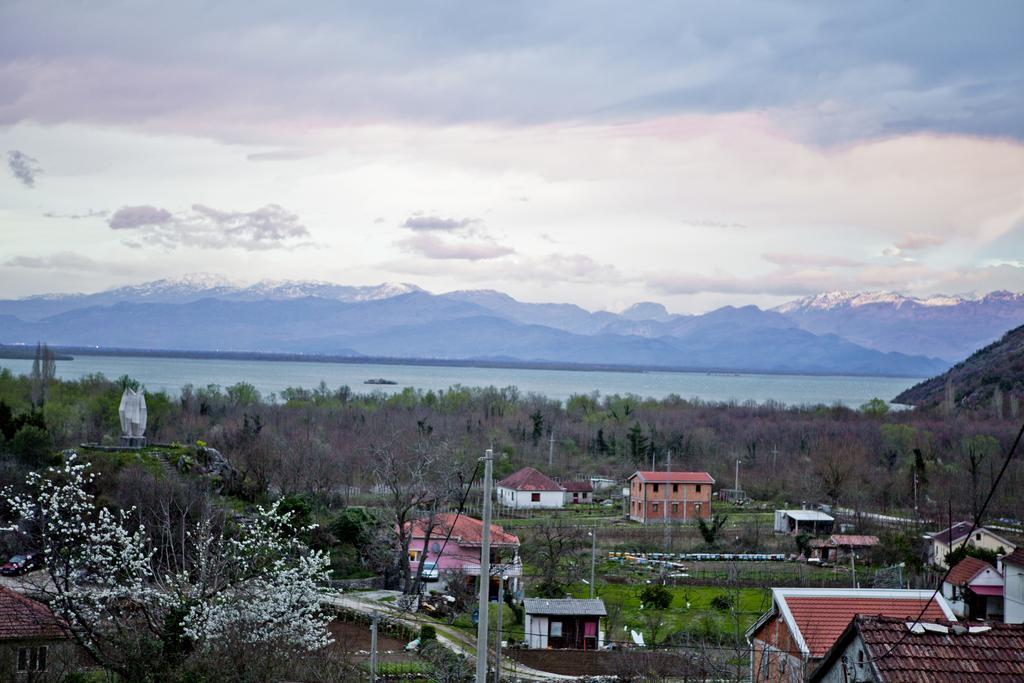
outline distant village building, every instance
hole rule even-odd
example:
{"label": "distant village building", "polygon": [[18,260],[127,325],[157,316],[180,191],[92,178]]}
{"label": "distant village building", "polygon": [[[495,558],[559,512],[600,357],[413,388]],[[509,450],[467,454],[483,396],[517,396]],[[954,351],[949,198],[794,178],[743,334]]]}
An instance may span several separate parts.
{"label": "distant village building", "polygon": [[73,642],[63,623],[42,603],[32,600],[6,588],[0,587],[0,681],[28,681],[61,680],[82,667],[82,652]]}
{"label": "distant village building", "polygon": [[699,518],[711,518],[712,491],[715,480],[706,472],[688,472],[638,471],[629,477],[629,519],[646,524],[693,521]]}
{"label": "distant village building", "polygon": [[594,491],[593,487],[589,481],[568,481],[560,483],[564,490],[564,502],[567,504],[588,504],[594,501],[593,495]]}
{"label": "distant village building", "polygon": [[814,535],[832,533],[834,525],[834,517],[822,511],[801,509],[789,509],[787,510],[776,510],[774,518],[774,531],[777,533],[797,535],[801,533],[808,533]]}
{"label": "distant village building", "polygon": [[546,508],[562,508],[565,501],[565,489],[549,477],[532,467],[525,467],[497,482],[495,486],[498,500],[501,505],[515,509]]}
{"label": "distant village building", "polygon": [[[481,572],[480,561],[483,525],[481,520],[453,513],[435,514],[430,534],[429,547],[425,547],[429,519],[420,519],[413,523],[409,554],[412,571],[417,571],[420,562],[428,562],[428,567],[436,568],[440,579],[444,580],[446,570],[456,570],[465,574],[470,584],[475,587]],[[519,553],[520,542],[518,537],[505,531],[501,526],[492,523],[490,538],[491,596],[497,596],[499,578],[505,578],[505,589],[514,595],[519,589],[522,572],[522,563]]]}
{"label": "distant village building", "polygon": [[973,619],[994,619],[1001,620],[1003,615],[1003,603],[1004,583],[1002,574],[988,562],[968,556],[950,570],[942,586],[942,594],[950,604],[957,617]]}
{"label": "distant village building", "polygon": [[820,662],[855,616],[859,614],[885,615],[905,619],[915,619],[923,612],[923,619],[957,619],[944,597],[928,590],[878,589],[772,588],[772,608],[763,615],[747,630],[746,637],[752,647],[751,662],[751,680],[784,683],[803,680]]}
{"label": "distant village building", "polygon": [[1024,626],[999,624],[972,625],[943,620],[909,622],[905,618],[864,614],[853,618],[808,680],[814,683],[902,683],[924,681],[931,683],[991,683],[1024,681]]}
{"label": "distant village building", "polygon": [[599,491],[615,487],[619,480],[606,477],[593,476],[589,480],[594,491]]}
{"label": "distant village building", "polygon": [[1002,553],[1011,553],[1016,549],[1016,545],[984,527],[979,527],[971,531],[972,524],[968,522],[958,522],[951,527],[935,533],[926,535],[926,539],[929,543],[928,554],[928,560],[930,564],[943,568],[947,568],[946,556],[950,551],[965,545]]}
{"label": "distant village building", "polygon": [[808,544],[810,557],[825,562],[839,562],[847,560],[851,554],[858,557],[878,545],[880,541],[877,536],[861,535],[833,534],[827,538],[811,540]]}
{"label": "distant village building", "polygon": [[596,650],[604,646],[604,634],[601,628],[601,620],[607,613],[603,601],[599,599],[556,599],[528,598],[524,601],[525,618],[524,622],[525,640],[529,649],[565,649]]}
{"label": "distant village building", "polygon": [[1002,559],[1004,584],[1004,622],[1010,624],[1024,624],[1024,549],[1018,548]]}

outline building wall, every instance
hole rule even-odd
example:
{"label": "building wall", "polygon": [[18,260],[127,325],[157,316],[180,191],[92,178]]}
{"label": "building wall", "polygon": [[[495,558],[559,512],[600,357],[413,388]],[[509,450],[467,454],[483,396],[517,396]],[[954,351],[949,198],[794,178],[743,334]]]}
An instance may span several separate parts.
{"label": "building wall", "polygon": [[[18,683],[31,681],[33,683],[45,683],[62,680],[70,674],[82,668],[82,658],[77,648],[70,641],[38,640],[7,640],[0,643],[0,681]],[[24,647],[40,647],[47,646],[46,661],[46,672],[17,672],[18,650]]]}
{"label": "building wall", "polygon": [[805,672],[809,671],[810,667],[805,667],[802,655],[784,621],[777,616],[767,622],[751,636],[752,650],[751,672],[753,681],[772,681],[780,683],[795,683],[803,680]]}
{"label": "building wall", "polygon": [[634,477],[630,483],[630,496],[628,512],[630,519],[643,523],[662,523],[667,519],[671,521],[690,521],[700,517],[706,519],[711,517],[711,501],[713,484],[642,482],[639,477]]}
{"label": "building wall", "polygon": [[593,502],[593,493],[589,491],[575,492],[566,491],[564,494],[564,500],[565,504],[585,504]]}
{"label": "building wall", "polygon": [[1024,566],[1012,564],[1004,564],[1004,622],[1010,624],[1024,624]]}
{"label": "building wall", "polygon": [[524,627],[528,649],[546,649],[548,645],[548,630],[549,628],[548,617],[544,616],[535,616],[527,614],[524,621]]}
{"label": "building wall", "polygon": [[[563,491],[542,491],[538,492],[526,491],[518,491],[501,487],[496,487],[499,504],[516,509],[547,508],[562,508],[565,500]],[[533,494],[538,494],[539,501],[532,501]]]}
{"label": "building wall", "polygon": [[[861,639],[858,634],[851,641],[845,650],[832,663],[828,669],[816,674],[820,683],[837,683],[868,682],[874,680],[870,665],[865,661],[868,657]],[[845,657],[848,663],[844,665],[843,658]]]}

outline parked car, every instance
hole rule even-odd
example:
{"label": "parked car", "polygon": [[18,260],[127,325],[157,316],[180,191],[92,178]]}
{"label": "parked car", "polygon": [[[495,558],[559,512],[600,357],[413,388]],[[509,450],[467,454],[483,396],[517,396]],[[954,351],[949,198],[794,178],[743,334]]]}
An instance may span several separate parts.
{"label": "parked car", "polygon": [[436,562],[430,561],[424,563],[422,574],[422,579],[425,581],[438,581],[440,578],[440,572]]}
{"label": "parked car", "polygon": [[43,566],[42,556],[35,554],[23,554],[10,557],[7,562],[0,566],[0,574],[11,576],[24,574],[39,568]]}

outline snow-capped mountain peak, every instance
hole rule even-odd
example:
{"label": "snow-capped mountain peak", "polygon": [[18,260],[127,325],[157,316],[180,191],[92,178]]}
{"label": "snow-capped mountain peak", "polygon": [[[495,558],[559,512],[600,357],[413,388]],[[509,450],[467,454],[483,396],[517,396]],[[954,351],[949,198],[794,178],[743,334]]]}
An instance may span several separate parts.
{"label": "snow-capped mountain peak", "polygon": [[801,298],[777,307],[773,310],[783,314],[799,311],[825,311],[846,308],[858,308],[871,305],[883,305],[898,308],[908,305],[914,305],[926,307],[939,307],[956,306],[969,301],[976,301],[980,297],[968,295],[936,295],[923,298],[913,297],[890,291],[864,292],[834,291]]}

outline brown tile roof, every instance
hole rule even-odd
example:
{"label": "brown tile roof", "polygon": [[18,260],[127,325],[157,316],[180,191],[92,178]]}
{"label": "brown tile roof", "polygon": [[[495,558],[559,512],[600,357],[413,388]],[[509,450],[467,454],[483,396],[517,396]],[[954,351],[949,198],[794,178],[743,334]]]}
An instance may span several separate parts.
{"label": "brown tile roof", "polygon": [[879,537],[868,535],[847,535],[837,534],[831,536],[829,540],[833,545],[855,547],[871,547],[879,544]]}
{"label": "brown tile roof", "polygon": [[[786,597],[788,607],[812,658],[822,657],[841,635],[854,616],[860,614],[889,616],[913,619],[921,612],[928,598],[854,597],[801,597]],[[934,600],[925,611],[923,619],[942,619],[947,616]],[[865,595],[871,591],[864,590]]]}
{"label": "brown tile roof", "polygon": [[979,573],[985,569],[992,567],[989,563],[974,557],[967,556],[960,562],[951,569],[945,581],[955,586],[960,586],[968,583]]}
{"label": "brown tile roof", "polygon": [[706,472],[687,472],[673,471],[669,472],[661,471],[637,471],[628,478],[639,477],[642,481],[652,483],[681,483],[714,484],[715,480]]}
{"label": "brown tile roof", "polygon": [[[443,513],[434,516],[435,526],[431,533],[432,539],[443,539],[451,529],[450,540],[458,544],[465,546],[481,545],[482,539],[483,524],[481,520],[454,513]],[[520,542],[518,537],[505,531],[500,525],[491,524],[491,545],[519,546]],[[427,520],[421,519],[414,523],[412,537],[421,539],[425,537]]]}
{"label": "brown tile roof", "polygon": [[560,483],[566,492],[593,492],[593,487],[589,481],[569,481]]}
{"label": "brown tile roof", "polygon": [[[945,621],[934,622],[948,627],[948,633],[908,633],[907,623],[900,618],[859,616],[852,624],[843,641],[856,632],[864,644],[867,661],[863,666],[873,668],[881,683],[1000,683],[1006,681],[1024,681],[1024,625],[991,624],[984,632],[962,632],[965,626]],[[976,624],[973,629],[980,631]]]}
{"label": "brown tile roof", "polygon": [[61,622],[46,605],[28,598],[8,589],[0,587],[0,640],[41,639],[60,639],[68,637]]}
{"label": "brown tile roof", "polygon": [[560,485],[539,471],[531,467],[525,467],[498,482],[495,486],[520,491],[561,491],[564,489]]}

